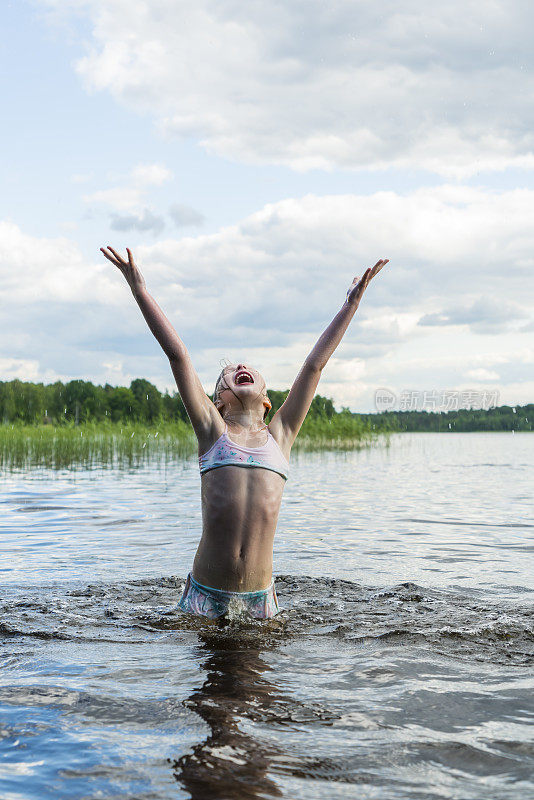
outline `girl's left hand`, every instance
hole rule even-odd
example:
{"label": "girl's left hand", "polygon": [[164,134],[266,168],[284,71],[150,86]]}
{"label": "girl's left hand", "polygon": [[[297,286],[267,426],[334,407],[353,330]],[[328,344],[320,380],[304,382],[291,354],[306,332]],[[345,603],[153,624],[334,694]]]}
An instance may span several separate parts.
{"label": "girl's left hand", "polygon": [[390,259],[380,259],[372,268],[368,268],[361,278],[359,276],[355,277],[350,288],[347,292],[347,302],[357,308],[366,289],[369,283],[388,262]]}
{"label": "girl's left hand", "polygon": [[100,249],[104,256],[121,271],[131,289],[132,293],[140,292],[146,288],[146,286],[144,278],[134,261],[133,256],[129,248],[126,248],[127,254],[127,260],[121,257],[119,253],[110,246],[106,249],[102,247]]}

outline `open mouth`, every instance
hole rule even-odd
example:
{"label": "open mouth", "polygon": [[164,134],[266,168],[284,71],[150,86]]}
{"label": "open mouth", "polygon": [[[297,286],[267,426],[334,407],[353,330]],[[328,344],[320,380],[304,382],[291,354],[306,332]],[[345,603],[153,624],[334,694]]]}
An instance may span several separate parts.
{"label": "open mouth", "polygon": [[238,385],[249,384],[253,384],[254,382],[253,378],[251,374],[245,371],[241,371],[236,375],[235,380],[235,384]]}

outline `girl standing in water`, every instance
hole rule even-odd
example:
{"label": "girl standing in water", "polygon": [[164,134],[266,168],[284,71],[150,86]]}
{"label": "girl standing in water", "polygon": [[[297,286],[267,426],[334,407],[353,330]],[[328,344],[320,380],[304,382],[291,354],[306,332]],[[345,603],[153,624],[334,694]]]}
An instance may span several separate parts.
{"label": "girl standing in water", "polygon": [[158,305],[147,291],[144,279],[128,248],[126,260],[109,246],[100,250],[123,274],[150,329],[169,359],[178,389],[198,440],[203,525],[202,535],[180,604],[185,611],[211,618],[222,617],[237,600],[256,619],[272,618],[279,610],[272,574],[273,542],[284,486],[288,476],[290,451],[311,404],[323,369],[340,342],[357,309],[368,284],[389,261],[383,258],[352,282],[343,305],[305,360],[284,403],[266,426],[264,419],[271,407],[263,376],[249,364],[241,362],[224,367],[216,382],[213,403],[207,396],[193,366],[187,349]]}

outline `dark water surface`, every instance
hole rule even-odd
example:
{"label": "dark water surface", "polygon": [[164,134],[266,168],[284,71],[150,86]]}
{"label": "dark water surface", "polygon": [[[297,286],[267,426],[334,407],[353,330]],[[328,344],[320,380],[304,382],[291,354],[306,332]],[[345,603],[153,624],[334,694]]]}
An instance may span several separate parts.
{"label": "dark water surface", "polygon": [[349,453],[296,454],[286,489],[275,550],[275,570],[282,614],[272,622],[254,623],[238,615],[223,625],[188,617],[176,609],[199,535],[199,477],[194,460],[127,470],[101,468],[3,473],[1,494],[0,625],[0,800],[131,798],[135,800],[285,798],[475,799],[534,798],[534,522],[532,495],[534,440],[531,434],[402,434],[390,446]]}

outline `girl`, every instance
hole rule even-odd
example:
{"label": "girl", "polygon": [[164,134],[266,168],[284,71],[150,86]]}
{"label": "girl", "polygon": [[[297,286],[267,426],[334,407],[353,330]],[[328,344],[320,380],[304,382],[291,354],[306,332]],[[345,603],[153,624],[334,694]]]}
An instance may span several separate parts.
{"label": "girl", "polygon": [[146,288],[144,279],[134,261],[131,251],[127,247],[127,260],[109,246],[100,250],[123,274],[152,332],[167,356],[181,396],[198,440],[201,487],[203,527],[201,540],[180,603],[181,608],[194,614],[215,618],[224,616],[236,602],[256,619],[270,618],[279,611],[272,575],[273,541],[285,482],[288,476],[290,451],[311,404],[323,369],[340,342],[370,281],[389,261],[382,258],[360,278],[355,278],[347,293],[345,302],[306,359],[284,403],[267,426],[264,421],[271,406],[263,376],[248,363],[237,363],[224,367],[216,383],[213,403],[207,396],[195,371],[186,347]]}

